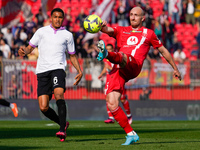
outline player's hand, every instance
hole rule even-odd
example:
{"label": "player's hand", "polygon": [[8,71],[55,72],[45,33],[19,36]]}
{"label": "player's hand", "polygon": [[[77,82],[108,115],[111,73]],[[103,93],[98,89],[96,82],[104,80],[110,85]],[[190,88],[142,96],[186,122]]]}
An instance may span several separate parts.
{"label": "player's hand", "polygon": [[98,79],[101,79],[102,77],[102,75],[100,75],[99,74]]}
{"label": "player's hand", "polygon": [[107,25],[107,21],[103,20],[101,26],[101,27],[105,27]]}
{"label": "player's hand", "polygon": [[76,80],[73,85],[78,85],[78,84],[80,81],[83,75],[82,71],[81,73],[80,71],[78,75],[76,75],[75,80]]}
{"label": "player's hand", "polygon": [[174,77],[179,79],[181,82],[182,78],[180,72],[178,70],[174,70],[173,75]]}
{"label": "player's hand", "polygon": [[18,52],[19,56],[25,56],[26,54],[24,49],[23,48],[19,48]]}

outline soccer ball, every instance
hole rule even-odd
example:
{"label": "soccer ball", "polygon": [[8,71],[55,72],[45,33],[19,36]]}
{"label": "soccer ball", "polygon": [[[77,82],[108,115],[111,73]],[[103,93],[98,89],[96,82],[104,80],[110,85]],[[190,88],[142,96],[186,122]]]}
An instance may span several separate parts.
{"label": "soccer ball", "polygon": [[101,30],[101,27],[102,21],[100,17],[96,15],[91,15],[87,16],[84,20],[83,25],[85,30],[90,33],[96,33]]}

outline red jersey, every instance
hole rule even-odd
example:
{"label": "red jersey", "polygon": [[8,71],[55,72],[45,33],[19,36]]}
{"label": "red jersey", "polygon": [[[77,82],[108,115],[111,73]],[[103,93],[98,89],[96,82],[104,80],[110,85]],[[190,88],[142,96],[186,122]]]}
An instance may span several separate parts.
{"label": "red jersey", "polygon": [[119,65],[115,64],[112,70],[109,74],[107,78],[109,78],[108,82],[106,84],[106,94],[110,93],[110,92],[115,90],[121,92],[119,93],[123,93],[124,89],[125,82],[138,76],[142,68],[143,62],[145,60],[151,46],[155,47],[153,48],[158,48],[162,46],[162,45],[161,41],[157,38],[156,34],[150,29],[143,27],[137,30],[132,30],[134,29],[130,26],[126,27],[118,26],[119,27],[114,27],[114,33],[112,37],[114,37],[117,41],[117,48],[119,52],[122,52],[127,55],[127,62],[125,67],[120,69]]}
{"label": "red jersey", "polygon": [[137,30],[132,30],[134,29],[130,26],[126,27],[118,26],[113,28],[114,29],[114,33],[112,37],[114,37],[117,41],[117,48],[119,52],[122,52],[126,54],[130,54],[134,57],[138,64],[138,65],[142,67],[143,62],[146,58],[147,55],[151,45],[152,46],[155,48],[158,48],[162,46],[162,44],[160,40],[157,37],[153,30],[142,27],[141,28]]}

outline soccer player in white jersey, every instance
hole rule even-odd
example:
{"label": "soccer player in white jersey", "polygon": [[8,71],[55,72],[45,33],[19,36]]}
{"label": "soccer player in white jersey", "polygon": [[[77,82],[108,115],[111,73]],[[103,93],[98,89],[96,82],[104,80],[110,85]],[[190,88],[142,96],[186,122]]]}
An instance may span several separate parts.
{"label": "soccer player in white jersey", "polygon": [[[37,61],[36,74],[37,74],[38,86],[37,90],[39,105],[41,112],[48,118],[60,125],[59,133],[57,131],[56,136],[60,138],[60,141],[64,141],[66,137],[66,130],[70,124],[66,120],[66,106],[64,98],[65,86],[65,79],[66,75],[65,71],[66,65],[66,57],[65,53],[67,49],[71,62],[77,71],[78,73],[75,79],[74,85],[78,85],[78,84],[81,79],[83,75],[78,62],[77,57],[75,54],[75,50],[74,41],[72,33],[68,31],[63,27],[61,27],[64,18],[64,14],[63,10],[59,8],[56,8],[51,11],[51,19],[52,23],[48,26],[43,27],[38,29],[30,40],[28,45],[25,49],[19,48],[18,52],[20,56],[24,56],[32,52],[36,46],[38,46],[39,56]],[[58,109],[58,116],[53,109],[49,107],[49,102],[52,96],[52,92],[55,98]]]}
{"label": "soccer player in white jersey", "polygon": [[174,69],[173,76],[181,80],[181,75],[169,52],[162,44],[153,31],[142,26],[142,23],[145,19],[144,11],[139,7],[133,7],[130,12],[130,26],[126,27],[122,27],[118,26],[113,28],[107,26],[107,22],[103,20],[101,31],[116,39],[117,43],[118,52],[107,52],[104,42],[102,40],[98,42],[99,53],[97,58],[100,62],[105,58],[109,60],[110,62],[115,64],[113,68],[109,74],[110,78],[109,82],[106,83],[107,89],[106,95],[106,99],[108,107],[115,119],[124,130],[127,134],[126,138],[126,142],[121,145],[129,145],[139,140],[139,137],[129,124],[126,116],[124,112],[119,105],[120,97],[124,88],[124,84],[131,79],[136,78],[139,74],[141,70],[144,61],[146,57],[151,46],[159,50],[159,51],[172,67]]}

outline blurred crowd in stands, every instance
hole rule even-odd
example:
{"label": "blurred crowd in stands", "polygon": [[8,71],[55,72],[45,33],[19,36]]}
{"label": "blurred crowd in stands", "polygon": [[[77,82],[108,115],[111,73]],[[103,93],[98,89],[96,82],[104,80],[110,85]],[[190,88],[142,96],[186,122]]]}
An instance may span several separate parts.
{"label": "blurred crowd in stands", "polygon": [[[110,14],[110,18],[107,22],[112,26],[116,25],[123,26],[129,26],[129,12],[131,8],[135,6],[139,6],[144,9],[146,18],[144,24],[145,27],[150,28],[155,31],[155,32],[158,37],[169,51],[177,62],[182,63],[187,59],[192,60],[196,60],[200,58],[200,32],[199,28],[200,20],[200,0],[116,0],[116,4],[114,5],[113,9]],[[39,28],[50,24],[50,17],[45,20],[42,9],[39,10],[33,17],[26,20],[23,24],[19,24],[10,28],[5,28],[1,29],[0,36],[0,54],[3,58],[10,59],[23,59],[36,60],[38,56],[37,48],[29,55],[23,58],[18,55],[18,48],[27,46],[30,39],[36,30]],[[101,1],[96,0],[96,3],[93,2],[88,12],[81,8],[80,13],[76,15],[76,17],[74,20],[71,12],[71,8],[69,6],[65,11],[65,16],[64,20],[63,25],[68,30],[73,33],[78,57],[81,58],[95,58],[97,54],[95,50],[95,46],[102,37],[100,34],[96,37],[83,43],[83,38],[85,37],[86,33],[83,27],[83,21],[86,16],[93,13]],[[186,43],[184,47],[184,33],[188,30],[185,29],[188,24],[190,26],[192,37],[188,43],[193,45],[188,48]],[[148,59],[154,59],[158,60],[162,59],[158,51],[152,48],[149,53]],[[178,30],[181,30],[181,26],[184,29],[183,32],[179,32]],[[62,0],[57,1],[57,3],[61,3]],[[116,45],[113,46],[116,48]]]}

